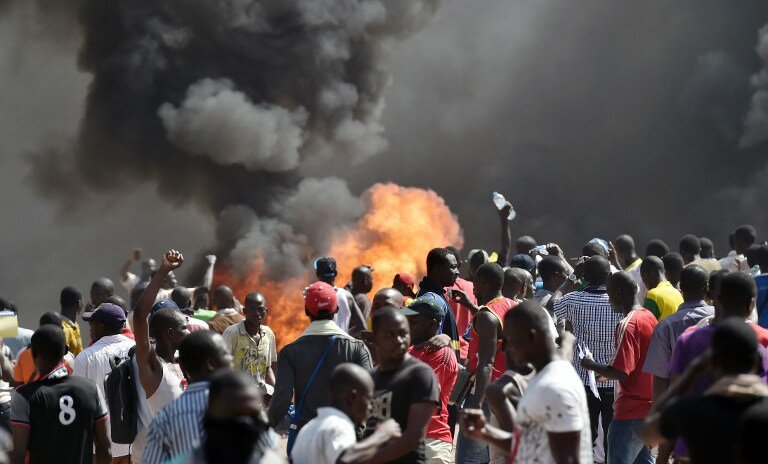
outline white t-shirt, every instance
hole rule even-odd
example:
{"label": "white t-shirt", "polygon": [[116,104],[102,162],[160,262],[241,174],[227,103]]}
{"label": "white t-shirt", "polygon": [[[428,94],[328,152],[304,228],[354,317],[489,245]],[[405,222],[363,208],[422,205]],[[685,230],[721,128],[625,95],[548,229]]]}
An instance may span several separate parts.
{"label": "white t-shirt", "polygon": [[334,287],[337,297],[338,307],[339,307],[337,312],[334,316],[334,321],[343,331],[348,333],[351,316],[351,311],[348,298],[351,298],[351,293],[345,289],[340,287]]}
{"label": "white t-shirt", "polygon": [[344,451],[355,444],[357,440],[354,424],[346,414],[334,407],[322,407],[317,409],[317,416],[306,424],[298,433],[291,455],[293,464],[335,464]]}
{"label": "white t-shirt", "polygon": [[552,432],[557,433],[579,431],[581,433],[579,458],[582,463],[592,462],[592,447],[589,415],[584,385],[569,361],[559,360],[550,363],[530,379],[528,386],[518,406],[520,439],[516,463],[525,464],[531,463],[554,464],[547,433]]}

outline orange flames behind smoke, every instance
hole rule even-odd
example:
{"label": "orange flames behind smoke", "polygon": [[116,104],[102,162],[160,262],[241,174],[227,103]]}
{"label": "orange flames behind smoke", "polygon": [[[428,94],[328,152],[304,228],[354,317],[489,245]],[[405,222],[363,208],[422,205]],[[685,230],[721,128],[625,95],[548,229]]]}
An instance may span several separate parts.
{"label": "orange flames behind smoke", "polygon": [[[334,236],[330,250],[326,255],[334,257],[337,261],[340,273],[335,284],[342,286],[348,282],[353,268],[364,263],[374,268],[374,290],[390,286],[395,273],[406,272],[419,276],[425,274],[425,257],[433,247],[452,245],[459,247],[463,246],[463,237],[457,220],[440,196],[430,190],[403,187],[389,183],[373,185],[365,194],[366,211],[353,227],[342,229]],[[304,313],[302,291],[307,284],[316,280],[309,263],[306,275],[302,278],[274,281],[265,278],[263,261],[258,260],[252,264],[252,274],[239,279],[226,269],[217,272],[223,282],[228,283],[241,301],[250,291],[259,291],[265,295],[269,310],[266,323],[275,333],[279,347],[295,339],[309,324]]]}

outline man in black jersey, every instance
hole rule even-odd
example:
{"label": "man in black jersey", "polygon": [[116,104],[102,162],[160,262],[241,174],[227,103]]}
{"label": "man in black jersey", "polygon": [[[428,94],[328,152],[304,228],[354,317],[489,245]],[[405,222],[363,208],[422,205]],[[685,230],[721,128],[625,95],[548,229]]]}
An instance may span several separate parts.
{"label": "man in black jersey", "polygon": [[14,448],[12,458],[13,464],[28,462],[32,464],[44,463],[107,464],[111,462],[110,437],[108,426],[108,411],[103,398],[93,381],[78,376],[70,376],[62,360],[67,351],[65,334],[59,326],[47,325],[37,330],[31,338],[31,351],[35,365],[40,375],[40,380],[18,388],[13,397],[11,407],[11,420]]}

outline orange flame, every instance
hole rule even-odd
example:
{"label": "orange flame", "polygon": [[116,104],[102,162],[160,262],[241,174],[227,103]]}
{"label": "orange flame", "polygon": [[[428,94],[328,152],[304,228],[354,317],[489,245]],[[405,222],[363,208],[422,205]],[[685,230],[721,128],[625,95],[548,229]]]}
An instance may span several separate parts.
{"label": "orange flame", "polygon": [[[343,286],[348,282],[353,268],[364,263],[374,268],[374,290],[390,286],[396,273],[406,272],[420,277],[426,270],[426,254],[434,247],[453,245],[460,248],[463,244],[463,236],[457,220],[440,196],[433,191],[399,186],[391,183],[374,185],[364,193],[366,211],[352,227],[340,229],[332,239],[330,250],[326,255],[334,257],[340,267],[336,285]],[[302,278],[272,281],[265,277],[263,260],[258,259],[251,265],[251,274],[240,279],[227,269],[216,270],[221,282],[230,285],[241,300],[250,291],[259,291],[266,296],[269,312],[265,323],[275,332],[278,348],[298,337],[309,323],[304,313],[302,292],[306,285],[316,280],[310,268]]]}

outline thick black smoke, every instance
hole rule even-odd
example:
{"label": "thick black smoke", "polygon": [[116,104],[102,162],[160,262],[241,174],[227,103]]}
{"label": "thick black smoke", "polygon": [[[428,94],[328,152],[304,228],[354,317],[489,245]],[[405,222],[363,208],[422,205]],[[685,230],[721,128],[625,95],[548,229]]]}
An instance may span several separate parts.
{"label": "thick black smoke", "polygon": [[[381,64],[386,44],[420,30],[432,17],[440,0],[83,0],[78,8],[83,38],[78,64],[93,76],[77,141],[71,146],[51,150],[34,158],[33,178],[42,195],[73,206],[90,193],[115,193],[153,182],[163,197],[176,204],[192,203],[219,217],[219,251],[238,250],[238,263],[247,263],[256,251],[265,258],[274,277],[297,274],[308,254],[327,245],[330,229],[348,223],[362,213],[359,200],[350,193],[345,182],[335,177],[307,178],[301,172],[314,165],[359,163],[387,147],[380,118],[384,105],[384,91],[392,80]],[[79,189],[54,180],[61,178],[78,179]]]}
{"label": "thick black smoke", "polygon": [[[377,157],[350,173],[354,190],[373,180],[393,178],[406,185],[435,187],[460,218],[469,246],[498,247],[498,232],[490,198],[494,189],[504,193],[518,209],[518,217],[512,224],[514,234],[531,234],[540,240],[559,241],[575,254],[590,237],[633,233],[642,248],[650,238],[661,237],[675,246],[682,234],[693,233],[714,238],[719,254],[727,253],[727,234],[741,223],[753,223],[768,239],[768,219],[758,201],[768,194],[765,165],[768,161],[768,85],[766,81],[766,30],[768,2],[713,0],[619,2],[584,0],[576,2],[483,2],[482,6],[449,2],[441,12],[441,26],[414,38],[397,62],[396,84],[388,97],[389,107],[400,111],[385,114],[384,122],[391,137],[390,157]],[[404,120],[402,107],[419,114]],[[762,45],[755,51],[762,29]]]}

